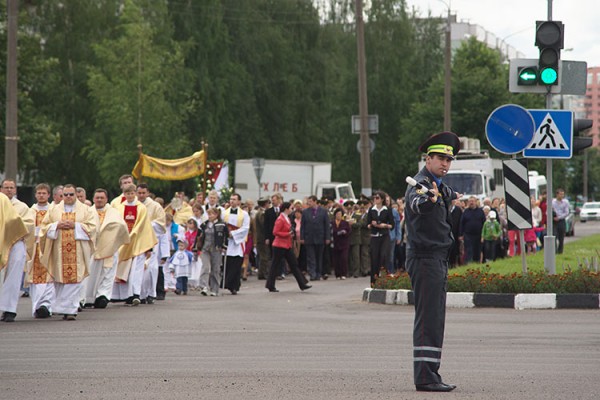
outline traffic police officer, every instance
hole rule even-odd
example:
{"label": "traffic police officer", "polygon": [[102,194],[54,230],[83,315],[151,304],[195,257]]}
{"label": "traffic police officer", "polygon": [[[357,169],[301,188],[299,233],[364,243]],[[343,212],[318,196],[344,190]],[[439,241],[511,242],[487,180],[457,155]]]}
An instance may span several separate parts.
{"label": "traffic police officer", "polygon": [[409,186],[406,192],[405,223],[407,234],[407,268],[414,293],[415,315],[413,336],[414,374],[414,381],[417,391],[450,392],[457,386],[443,383],[438,371],[440,366],[442,347],[444,335],[448,265],[449,253],[454,242],[451,226],[450,209],[453,200],[461,196],[443,183],[443,178],[447,173],[454,158],[460,149],[460,141],[456,134],[449,132],[442,132],[432,136],[421,145],[419,150],[426,154],[426,165],[414,178],[423,188]]}

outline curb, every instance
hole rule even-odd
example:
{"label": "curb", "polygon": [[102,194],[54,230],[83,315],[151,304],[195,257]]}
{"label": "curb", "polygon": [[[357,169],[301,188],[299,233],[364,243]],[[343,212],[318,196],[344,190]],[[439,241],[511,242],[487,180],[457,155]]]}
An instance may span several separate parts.
{"label": "curb", "polygon": [[[600,294],[558,294],[552,293],[530,294],[507,294],[460,292],[448,292],[446,304],[448,308],[510,308],[518,310],[541,309],[600,309]],[[363,292],[362,300],[369,303],[396,305],[414,305],[414,296],[412,290],[390,290],[366,288]]]}

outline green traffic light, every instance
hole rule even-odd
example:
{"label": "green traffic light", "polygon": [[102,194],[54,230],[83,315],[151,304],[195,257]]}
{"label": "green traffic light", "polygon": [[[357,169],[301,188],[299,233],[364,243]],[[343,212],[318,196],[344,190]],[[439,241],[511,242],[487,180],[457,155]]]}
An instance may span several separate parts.
{"label": "green traffic light", "polygon": [[540,80],[542,84],[548,85],[552,85],[556,84],[558,77],[558,75],[556,69],[552,68],[545,68],[541,70],[540,75]]}

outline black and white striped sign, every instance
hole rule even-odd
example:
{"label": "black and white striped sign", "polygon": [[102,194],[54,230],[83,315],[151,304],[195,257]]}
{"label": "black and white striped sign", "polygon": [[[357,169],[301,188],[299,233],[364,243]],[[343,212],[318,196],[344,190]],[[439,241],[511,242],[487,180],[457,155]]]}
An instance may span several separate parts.
{"label": "black and white striped sign", "polygon": [[532,219],[530,195],[528,176],[528,171],[527,158],[507,160],[503,161],[503,169],[506,207],[508,226],[508,230],[523,230],[532,228]]}

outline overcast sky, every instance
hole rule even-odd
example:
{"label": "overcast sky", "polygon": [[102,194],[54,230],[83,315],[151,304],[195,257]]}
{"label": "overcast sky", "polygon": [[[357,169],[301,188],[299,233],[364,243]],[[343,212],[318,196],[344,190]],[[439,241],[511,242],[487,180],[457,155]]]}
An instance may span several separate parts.
{"label": "overcast sky", "polygon": [[[539,52],[534,44],[535,38],[535,20],[547,20],[548,12],[548,0],[407,0],[407,4],[420,10],[422,16],[426,16],[430,9],[433,16],[447,15],[447,3],[451,6],[452,14],[456,14],[459,22],[463,21],[482,26],[486,30],[501,38],[521,52],[525,54],[526,58],[538,58]],[[562,21],[565,26],[564,48],[573,50],[561,52],[561,60],[587,61],[588,67],[600,66],[600,0],[553,0],[552,20]]]}

